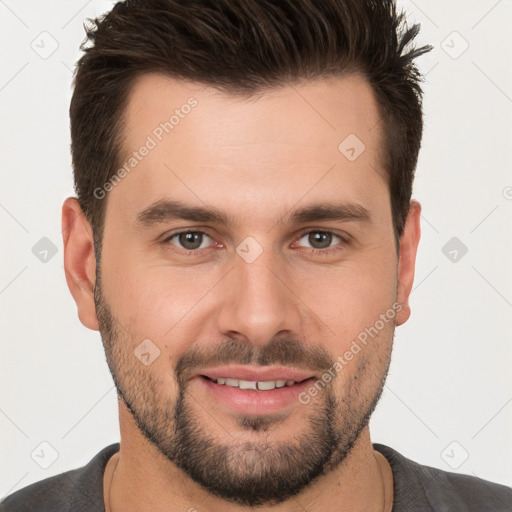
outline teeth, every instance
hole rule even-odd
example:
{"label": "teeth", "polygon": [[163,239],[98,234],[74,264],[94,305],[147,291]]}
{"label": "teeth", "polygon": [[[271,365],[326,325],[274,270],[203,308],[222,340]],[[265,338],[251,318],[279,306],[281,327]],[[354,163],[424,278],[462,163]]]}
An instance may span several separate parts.
{"label": "teeth", "polygon": [[214,380],[217,384],[226,385],[232,387],[237,387],[241,389],[259,390],[262,391],[271,390],[275,388],[281,388],[287,386],[292,386],[296,382],[293,380],[287,380],[265,381],[250,381],[238,379],[226,378],[218,378]]}
{"label": "teeth", "polygon": [[257,385],[258,389],[261,390],[270,390],[275,388],[276,382],[274,381],[264,381],[262,382],[258,382]]}
{"label": "teeth", "polygon": [[241,389],[257,389],[257,385],[258,383],[254,381],[249,381],[239,380],[238,383],[238,387]]}

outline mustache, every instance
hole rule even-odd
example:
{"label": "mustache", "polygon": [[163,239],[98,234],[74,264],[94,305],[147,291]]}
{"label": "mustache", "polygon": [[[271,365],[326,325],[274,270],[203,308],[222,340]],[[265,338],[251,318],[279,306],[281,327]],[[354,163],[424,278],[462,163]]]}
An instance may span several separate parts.
{"label": "mustache", "polygon": [[185,353],[181,355],[176,364],[175,372],[179,382],[183,382],[199,368],[207,366],[208,367],[222,366],[231,364],[269,366],[279,364],[285,366],[291,366],[322,373],[331,368],[335,361],[323,347],[317,347],[307,346],[296,339],[277,337],[264,346],[254,346],[248,341],[229,338],[214,346],[201,347],[195,346]]}

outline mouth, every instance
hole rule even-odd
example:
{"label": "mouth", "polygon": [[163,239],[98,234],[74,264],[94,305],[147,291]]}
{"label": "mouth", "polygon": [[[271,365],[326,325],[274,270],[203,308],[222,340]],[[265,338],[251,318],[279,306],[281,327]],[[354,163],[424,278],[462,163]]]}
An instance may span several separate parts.
{"label": "mouth", "polygon": [[244,390],[265,391],[269,391],[277,388],[290,387],[312,379],[314,377],[303,379],[299,381],[282,379],[274,380],[259,381],[238,379],[226,377],[221,377],[213,379],[205,375],[200,376],[220,385],[238,388]]}
{"label": "mouth", "polygon": [[195,377],[208,397],[205,403],[214,409],[217,414],[219,410],[231,414],[235,413],[252,414],[268,414],[285,411],[290,411],[292,408],[302,406],[299,400],[299,395],[310,386],[317,379],[312,373],[286,368],[253,368],[241,366],[237,367],[232,366],[201,371]]}

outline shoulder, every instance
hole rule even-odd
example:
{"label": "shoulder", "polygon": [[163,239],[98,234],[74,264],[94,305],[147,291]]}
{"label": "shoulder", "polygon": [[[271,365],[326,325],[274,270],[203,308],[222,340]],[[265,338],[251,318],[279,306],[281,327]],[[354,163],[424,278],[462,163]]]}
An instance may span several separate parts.
{"label": "shoulder", "polygon": [[82,467],[59,474],[31,484],[9,495],[0,502],[0,512],[77,512],[81,511],[104,512],[103,499],[103,473],[108,460],[119,448],[119,443],[115,443],[104,448],[91,459],[89,463]]}
{"label": "shoulder", "polygon": [[[373,444],[374,448],[383,454],[387,459],[392,467],[395,480],[395,501],[406,508],[406,504],[421,503],[422,507],[414,510],[423,510],[469,512],[479,512],[484,510],[488,512],[499,512],[512,511],[512,488],[472,476],[454,473],[423,465],[408,459],[393,449],[379,444]],[[402,510],[398,506],[396,510]]]}

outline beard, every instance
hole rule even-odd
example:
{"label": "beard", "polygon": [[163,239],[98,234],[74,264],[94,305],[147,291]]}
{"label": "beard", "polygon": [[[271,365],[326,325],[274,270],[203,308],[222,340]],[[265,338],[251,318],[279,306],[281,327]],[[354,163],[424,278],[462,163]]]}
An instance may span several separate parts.
{"label": "beard", "polygon": [[[189,393],[189,369],[207,365],[212,367],[218,364],[258,364],[263,366],[277,363],[327,371],[335,361],[321,348],[306,349],[294,340],[279,338],[258,349],[252,345],[231,339],[208,352],[192,348],[179,358],[174,369],[178,391],[176,397],[163,396],[160,378],[133,355],[134,340],[113,315],[102,294],[99,266],[94,294],[96,311],[108,365],[118,392],[143,436],[158,449],[161,454],[212,495],[243,506],[268,506],[281,503],[298,494],[320,476],[333,470],[344,462],[370,418],[381,396],[389,366],[391,350],[377,351],[369,345],[350,363],[358,366],[346,382],[338,398],[333,385],[338,379],[333,379],[318,395],[318,400],[302,406],[310,409],[306,421],[294,422],[301,427],[285,442],[270,441],[268,435],[262,435],[261,441],[237,441],[235,436],[223,443],[208,431],[208,422],[197,414],[197,400]],[[248,415],[238,414],[237,418],[239,429],[255,432],[267,432],[283,419],[277,415]],[[386,344],[393,339],[394,324],[389,339],[381,341]]]}

